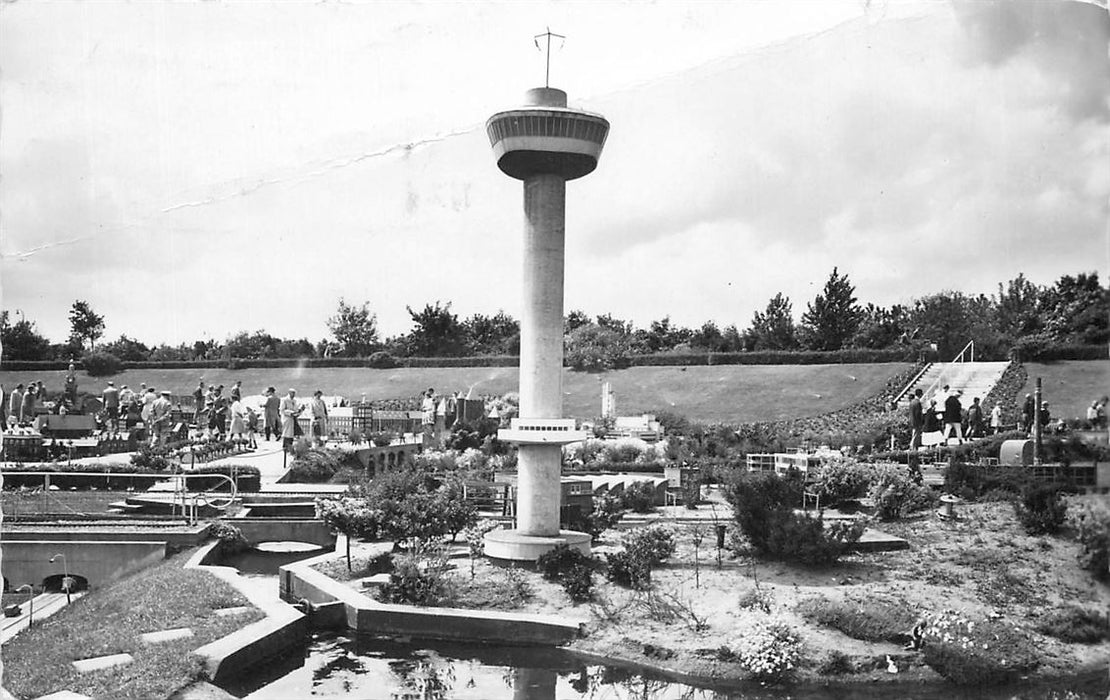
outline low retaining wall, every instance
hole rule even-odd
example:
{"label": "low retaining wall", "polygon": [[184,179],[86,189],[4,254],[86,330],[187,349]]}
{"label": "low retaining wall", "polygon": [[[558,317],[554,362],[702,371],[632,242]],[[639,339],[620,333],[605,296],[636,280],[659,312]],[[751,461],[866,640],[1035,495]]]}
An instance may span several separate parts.
{"label": "low retaining wall", "polygon": [[205,565],[201,563],[219,543],[212,543],[198,550],[185,567],[202,569],[227,582],[243,594],[251,603],[265,612],[267,617],[251,624],[229,635],[205,645],[196,650],[209,677],[215,683],[223,683],[250,666],[284,654],[294,647],[302,645],[309,630],[309,621],[302,613],[286,603],[261,595],[249,586],[242,585],[242,579],[237,570],[231,567]]}
{"label": "low retaining wall", "polygon": [[222,522],[232,525],[239,529],[248,542],[253,546],[261,542],[278,541],[303,542],[324,547],[333,547],[336,541],[336,536],[322,519],[309,518],[305,519],[268,517],[259,518],[224,518]]}
{"label": "low retaining wall", "polygon": [[[581,634],[583,623],[549,616],[480,610],[383,604],[311,568],[313,564],[337,557],[343,554],[329,554],[280,567],[279,574],[282,599],[298,601],[303,599],[317,605],[341,601],[346,609],[346,626],[360,634],[407,636],[429,639],[520,645],[561,645],[571,642]],[[345,548],[340,541],[337,550]]]}

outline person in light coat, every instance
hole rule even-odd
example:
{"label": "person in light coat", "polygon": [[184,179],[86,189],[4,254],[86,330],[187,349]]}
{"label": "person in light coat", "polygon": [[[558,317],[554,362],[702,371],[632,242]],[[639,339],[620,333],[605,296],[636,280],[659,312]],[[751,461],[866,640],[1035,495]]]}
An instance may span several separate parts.
{"label": "person in light coat", "polygon": [[296,427],[297,419],[305,408],[299,405],[296,399],[296,391],[290,388],[286,397],[282,398],[280,403],[279,410],[282,420],[282,436],[284,450],[289,451],[292,447],[293,441],[296,434]]}

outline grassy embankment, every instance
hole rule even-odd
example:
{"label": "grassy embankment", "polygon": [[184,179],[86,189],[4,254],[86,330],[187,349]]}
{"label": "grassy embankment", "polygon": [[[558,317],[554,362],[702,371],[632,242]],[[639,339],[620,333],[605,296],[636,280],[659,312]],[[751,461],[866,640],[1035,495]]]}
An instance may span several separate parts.
{"label": "grassy embankment", "polygon": [[1034,393],[1037,377],[1042,378],[1042,389],[1044,400],[1049,402],[1051,414],[1058,418],[1085,418],[1087,409],[1094,400],[1110,394],[1110,360],[1091,361],[1062,361],[1050,363],[1025,363],[1028,374],[1026,386],[1018,393],[1017,400],[1018,404],[1024,400],[1025,393]]}
{"label": "grassy embankment", "polygon": [[[67,608],[18,635],[4,646],[4,687],[19,697],[36,697],[64,689],[99,698],[124,698],[142,700],[164,697],[202,676],[200,661],[189,652],[263,617],[259,609],[222,618],[214,613],[215,608],[250,605],[243,596],[226,583],[201,570],[182,568],[192,553],[187,550],[153,567],[93,591]],[[136,659],[129,665],[81,675],[70,665],[73,660],[127,652]],[[139,634],[189,626],[195,635],[185,639],[150,646],[142,644]]]}
{"label": "grassy embankment", "polygon": [[[565,371],[563,380],[565,415],[587,420],[600,414],[601,382],[611,381],[621,415],[664,410],[673,411],[693,420],[734,422],[763,421],[812,416],[846,407],[881,392],[888,380],[909,366],[903,363],[829,365],[737,365],[685,367],[638,367],[598,374]],[[358,400],[364,393],[370,400],[412,397],[431,386],[440,392],[460,390],[464,396],[472,388],[475,395],[500,395],[518,390],[517,368],[403,368],[383,370],[349,368],[206,370],[127,370],[111,378],[118,387],[125,383],[135,388],[141,382],[182,395],[190,395],[202,375],[207,383],[231,385],[241,379],[246,393],[257,393],[272,385],[281,393],[293,386],[303,396],[316,389]],[[0,372],[3,387],[42,378],[51,389],[60,388],[64,373]],[[102,388],[108,378],[90,378],[80,372],[79,385],[84,392]]]}

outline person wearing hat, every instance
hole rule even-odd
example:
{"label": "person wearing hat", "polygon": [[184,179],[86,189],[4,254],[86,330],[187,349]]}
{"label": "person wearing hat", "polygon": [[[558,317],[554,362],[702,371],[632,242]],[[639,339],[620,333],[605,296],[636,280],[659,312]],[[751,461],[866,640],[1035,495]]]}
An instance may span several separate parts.
{"label": "person wearing hat", "polygon": [[283,449],[290,452],[296,432],[297,419],[303,411],[305,407],[298,405],[296,398],[296,389],[290,388],[286,397],[283,397],[280,402],[279,409],[282,420],[282,429]]}
{"label": "person wearing hat", "polygon": [[169,431],[171,418],[172,404],[170,400],[171,392],[164,389],[151,405],[151,419],[152,433],[151,444],[161,446],[165,445],[166,435]]}
{"label": "person wearing hat", "polygon": [[1022,429],[1027,434],[1031,433],[1034,419],[1036,411],[1035,400],[1032,394],[1027,393],[1025,397],[1022,409]]}
{"label": "person wearing hat", "polygon": [[280,409],[281,399],[277,397],[275,388],[271,386],[266,389],[263,407],[264,431],[266,441],[270,440],[271,432],[274,440],[278,440],[281,435],[281,416]]}

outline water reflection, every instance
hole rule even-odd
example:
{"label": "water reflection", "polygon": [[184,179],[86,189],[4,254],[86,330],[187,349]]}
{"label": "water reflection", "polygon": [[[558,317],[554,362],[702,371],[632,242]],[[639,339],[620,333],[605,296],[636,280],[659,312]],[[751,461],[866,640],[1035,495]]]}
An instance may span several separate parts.
{"label": "water reflection", "polygon": [[902,698],[913,700],[1078,700],[1106,697],[1105,674],[1069,683],[1067,688],[1057,687],[964,690],[942,685],[819,687],[762,688],[752,685],[697,687],[650,674],[587,662],[564,649],[501,647],[453,643],[404,642],[323,634],[315,637],[303,653],[257,671],[258,675],[226,686],[227,691],[250,700],[285,700],[289,698],[347,698],[393,700],[710,700],[840,700]]}

